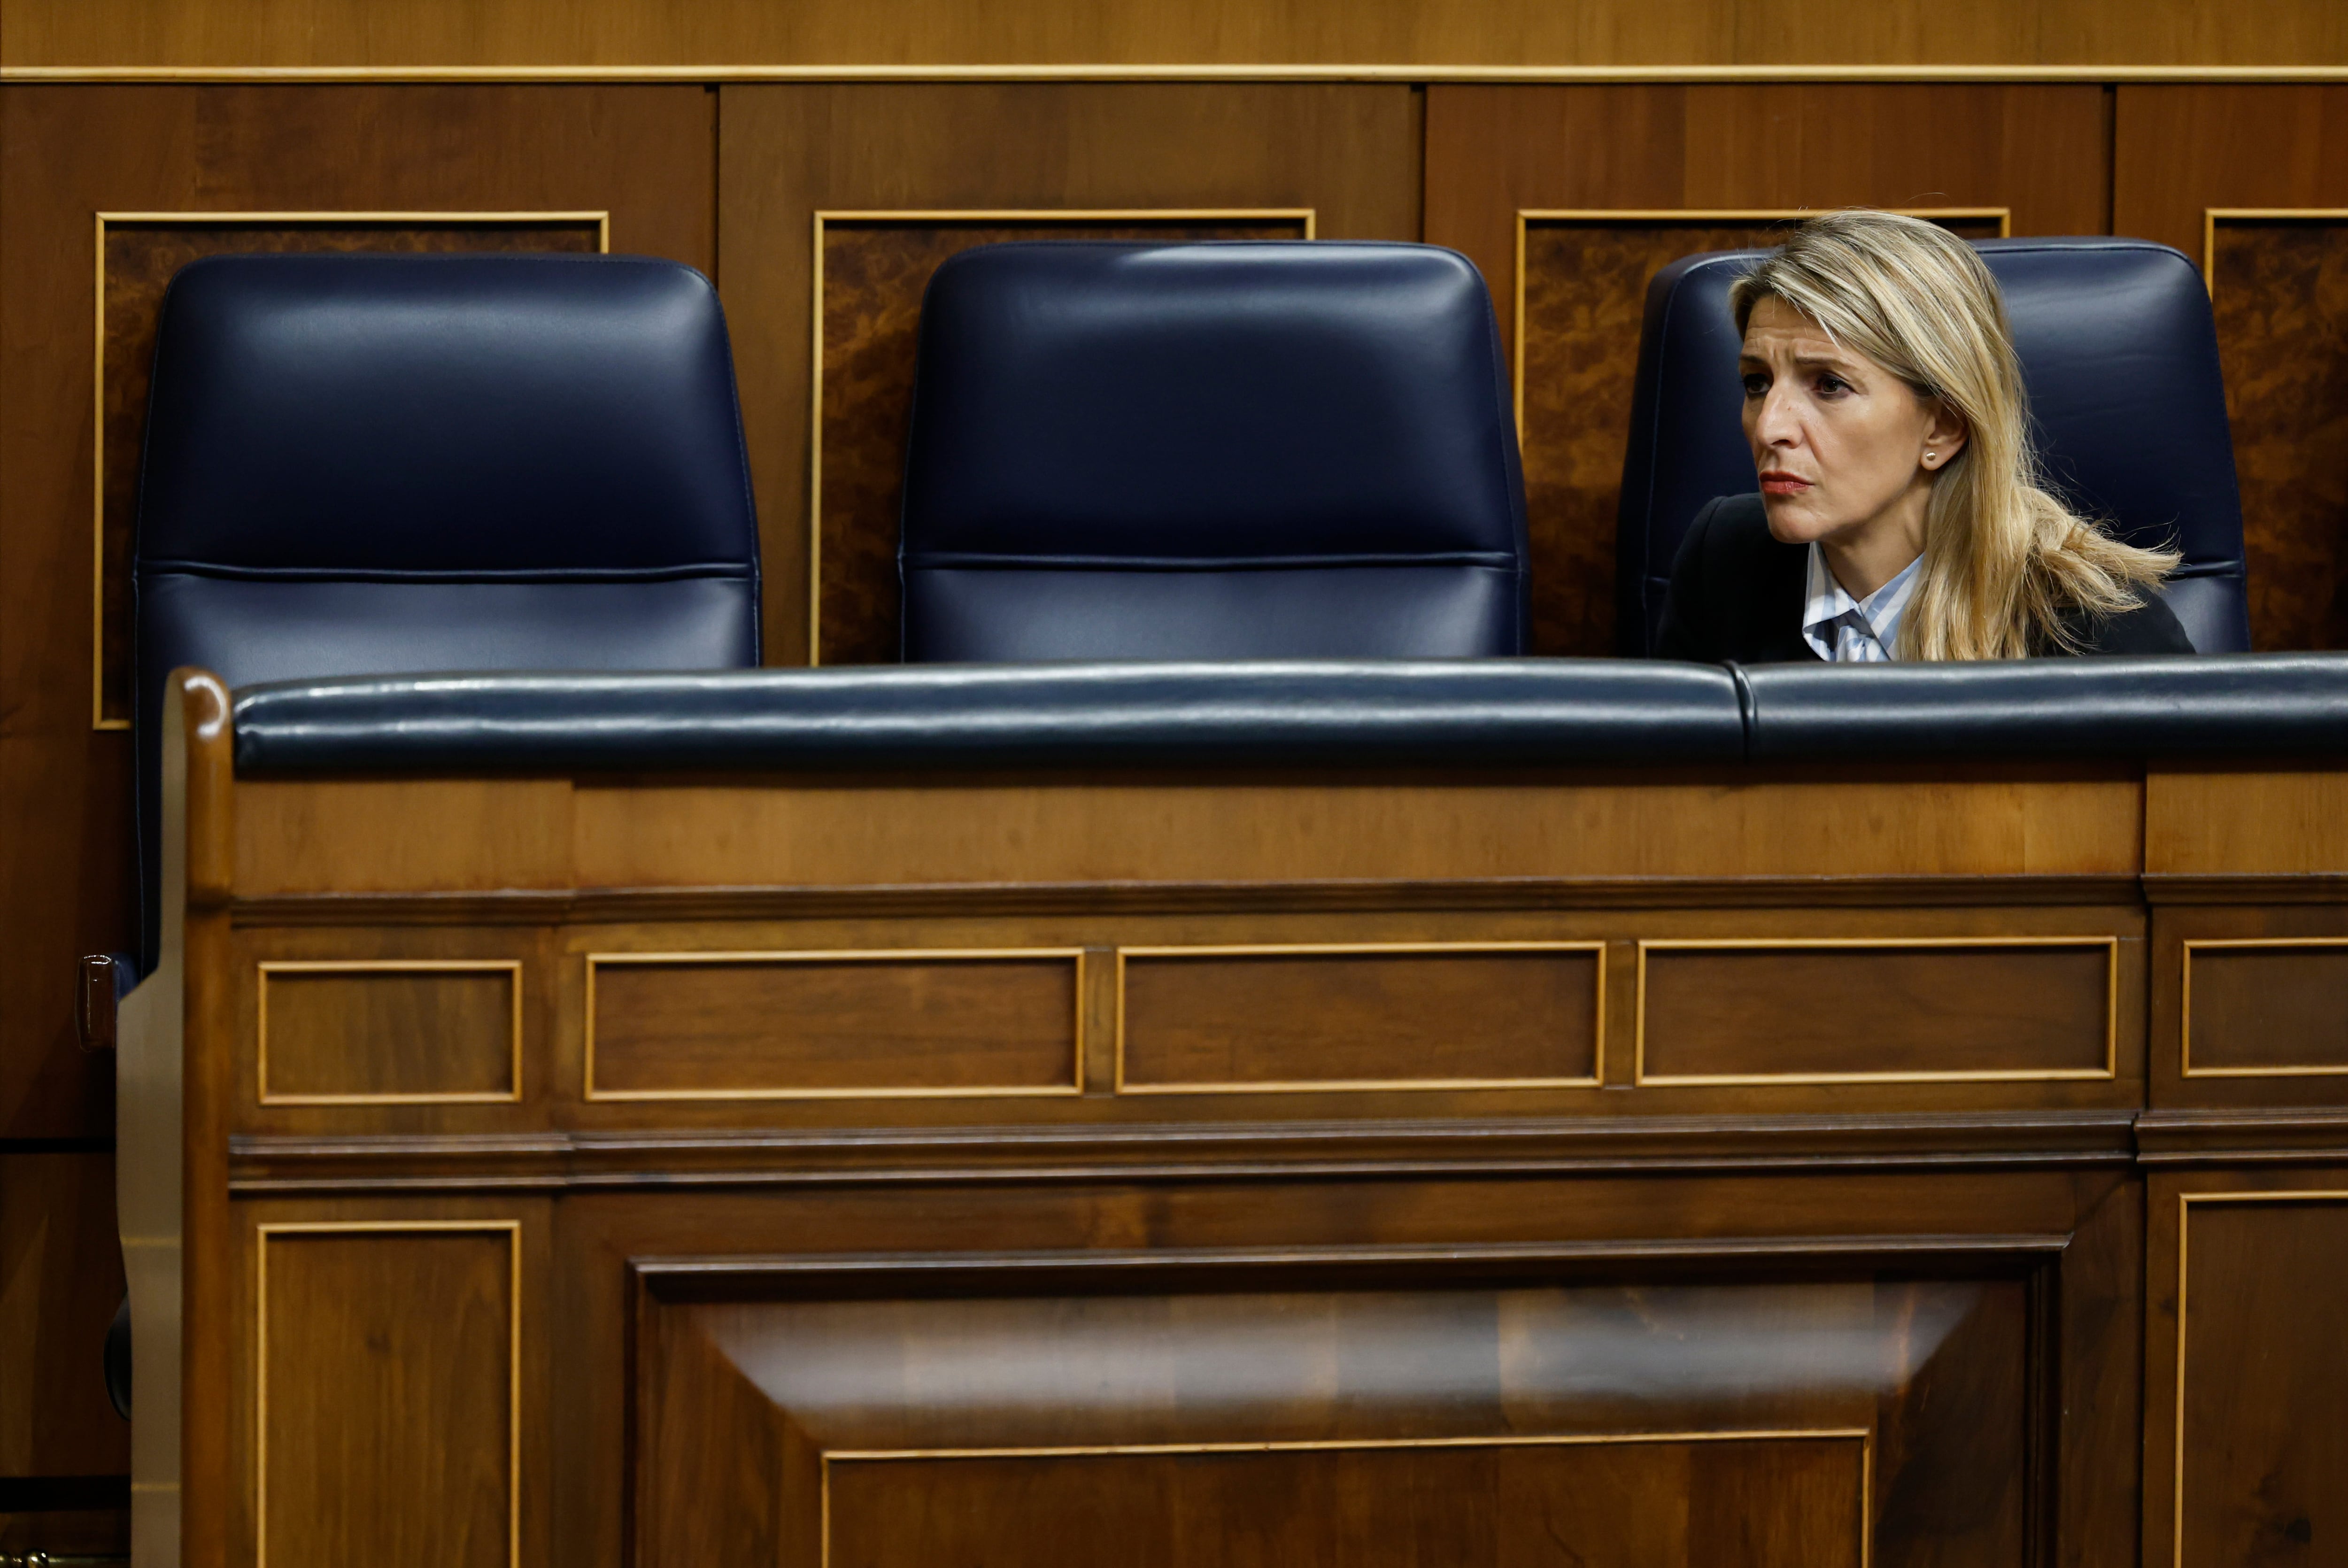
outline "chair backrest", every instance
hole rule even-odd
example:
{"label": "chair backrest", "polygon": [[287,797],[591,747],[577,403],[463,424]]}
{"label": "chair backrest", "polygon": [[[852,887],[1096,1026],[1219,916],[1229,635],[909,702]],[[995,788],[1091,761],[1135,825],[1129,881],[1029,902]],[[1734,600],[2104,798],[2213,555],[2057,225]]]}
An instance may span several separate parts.
{"label": "chair backrest", "polygon": [[1488,291],[1466,258],[1437,247],[1396,243],[1212,242],[1169,246],[1076,242],[1007,244],[967,250],[939,266],[924,299],[900,542],[906,660],[1449,656],[1519,653],[1525,630],[1525,528],[1512,414]]}
{"label": "chair backrest", "polygon": [[[2003,291],[2028,388],[2039,451],[2053,488],[2083,513],[2107,520],[2132,543],[2179,548],[2185,559],[2164,593],[2199,653],[2249,649],[2242,523],[2215,334],[2207,290],[2194,264],[2178,251],[2146,241],[2090,237],[1977,242],[1977,247]],[[1726,299],[1731,284],[1764,253],[1748,251],[1688,256],[1660,272],[1649,288],[1619,515],[1617,570],[1618,642],[1626,654],[1651,649],[1674,553],[1689,522],[1709,499],[1755,490],[1755,470],[1741,432],[1738,342]]]}
{"label": "chair backrest", "polygon": [[727,338],[716,292],[693,268],[656,259],[594,255],[228,255],[191,263],[170,284],[159,326],[134,552],[138,783],[144,905],[142,969],[154,956],[160,696],[172,667],[201,665],[234,686],[295,677],[471,670],[673,670],[756,665],[759,651],[757,535]]}

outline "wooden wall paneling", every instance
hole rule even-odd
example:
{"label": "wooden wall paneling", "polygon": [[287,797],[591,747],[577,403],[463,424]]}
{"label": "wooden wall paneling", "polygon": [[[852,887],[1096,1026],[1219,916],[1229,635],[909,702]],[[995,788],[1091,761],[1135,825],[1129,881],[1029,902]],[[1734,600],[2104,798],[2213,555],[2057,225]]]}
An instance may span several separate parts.
{"label": "wooden wall paneling", "polygon": [[255,967],[254,1094],[259,1104],[515,1103],[523,1098],[525,988],[522,961],[489,959],[264,960]]}
{"label": "wooden wall paneling", "polygon": [[607,212],[503,214],[118,213],[96,214],[96,434],[92,715],[97,727],[129,727],[132,704],[130,564],[148,400],[162,297],[179,268],[201,256],[254,252],[592,252],[608,249]]}
{"label": "wooden wall paneling", "polygon": [[2348,1497],[2337,1481],[2348,1470],[2348,1339],[2340,1333],[2342,1303],[2348,1294],[2348,1170],[2335,1168],[2250,1175],[2219,1171],[2154,1178],[2150,1184],[2151,1246],[2144,1452],[2146,1563],[2161,1566],[2286,1558],[2322,1561],[2348,1532]]}
{"label": "wooden wall paneling", "polygon": [[[1418,238],[1421,96],[1406,85],[996,83],[747,85],[721,88],[722,267],[762,518],[767,661],[801,664],[808,659],[815,214],[824,212],[1312,210],[1320,238]],[[844,353],[869,330],[904,346],[894,359],[856,358],[843,415],[870,397],[874,432],[854,438],[873,497],[848,504],[880,521],[901,436],[887,427],[911,340],[896,336],[913,278],[851,303],[841,323]],[[894,641],[879,614],[893,611],[893,540],[850,544],[826,531],[829,559],[868,562],[841,603],[856,611],[853,649],[883,657]],[[887,266],[921,269],[919,254],[944,242],[901,235]]]}
{"label": "wooden wall paneling", "polygon": [[1515,360],[1534,566],[1534,651],[1558,655],[1603,655],[1615,650],[1613,578],[1616,507],[1646,285],[1660,266],[1683,254],[1766,242],[1773,226],[1797,211],[1857,203],[1939,213],[1965,234],[2102,232],[2106,223],[2106,94],[2096,87],[1798,84],[1513,87],[1436,85],[1427,88],[1426,239],[1463,249],[1487,273]]}
{"label": "wooden wall paneling", "polygon": [[122,1259],[115,1237],[114,1162],[108,1150],[0,1150],[0,1477],[86,1477],[126,1475],[129,1465],[129,1426],[112,1411],[102,1379],[102,1351],[107,1330],[123,1292]]}
{"label": "wooden wall paneling", "polygon": [[2116,91],[2114,181],[2115,232],[2171,243],[2208,266],[2244,511],[2252,645],[2262,651],[2348,646],[2348,288],[2340,282],[2348,247],[2348,85],[2123,85]]}
{"label": "wooden wall paneling", "polygon": [[641,0],[510,0],[458,13],[417,0],[328,0],[301,7],[297,26],[282,10],[212,3],[166,11],[124,0],[12,0],[0,41],[9,64],[319,67],[705,66],[956,64],[981,69],[1002,61],[1070,64],[1324,62],[1339,68],[1372,62],[1452,65],[1664,66],[1734,62],[1879,65],[2272,65],[2348,64],[2348,28],[2326,0],[2271,0],[2221,22],[2191,0],[1971,0],[1933,7],[1721,0],[1675,6],[1609,0],[1567,9],[1520,0],[1430,10],[1401,0],[1336,1],[1269,8],[1238,0],[1203,0],[1172,8],[1124,0],[1072,13],[1025,5],[974,12],[944,0],[841,0],[789,8],[736,2],[677,9]]}
{"label": "wooden wall paneling", "polygon": [[974,246],[1026,240],[1091,239],[1151,242],[1313,238],[1314,214],[1304,211],[997,212],[817,213],[813,428],[809,500],[809,663],[896,663],[901,644],[897,543],[920,310],[930,274],[947,256]]}
{"label": "wooden wall paneling", "polygon": [[2151,944],[2151,1104],[2157,1108],[2207,1106],[2269,1109],[2342,1104],[2348,1096],[2348,918],[2339,903],[2204,904],[2163,903],[2154,908]]}

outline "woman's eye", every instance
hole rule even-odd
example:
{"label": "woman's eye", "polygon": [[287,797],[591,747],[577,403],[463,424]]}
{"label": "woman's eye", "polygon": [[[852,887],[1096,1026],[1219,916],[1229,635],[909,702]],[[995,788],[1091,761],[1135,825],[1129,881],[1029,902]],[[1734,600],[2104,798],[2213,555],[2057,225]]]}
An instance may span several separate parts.
{"label": "woman's eye", "polygon": [[1831,373],[1821,373],[1815,383],[1816,390],[1822,395],[1831,396],[1850,390],[1849,384],[1842,378]]}
{"label": "woman's eye", "polygon": [[1742,377],[1742,385],[1745,396],[1749,398],[1757,398],[1766,395],[1771,380],[1765,373],[1751,373]]}

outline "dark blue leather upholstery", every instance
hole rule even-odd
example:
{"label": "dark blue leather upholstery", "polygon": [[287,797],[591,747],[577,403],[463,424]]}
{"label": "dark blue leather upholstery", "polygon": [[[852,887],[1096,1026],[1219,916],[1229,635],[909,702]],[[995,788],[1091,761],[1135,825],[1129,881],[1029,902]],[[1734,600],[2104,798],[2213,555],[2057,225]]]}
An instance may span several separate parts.
{"label": "dark blue leather upholstery", "polygon": [[1430,657],[1519,653],[1525,629],[1523,502],[1510,404],[1488,290],[1468,261],[1434,246],[1370,243],[1233,242],[1179,246],[1049,242],[983,247],[957,254],[936,270],[924,302],[902,513],[903,652],[908,662],[1098,658]]}
{"label": "dark blue leather upholstery", "polygon": [[195,262],[172,280],[160,322],[134,560],[139,765],[147,954],[151,959],[160,693],[173,666],[204,665],[234,685],[305,676],[484,668],[700,669],[755,665],[758,655],[758,566],[755,517],[726,334],[714,289],[690,267],[643,257],[471,255],[237,255]]}
{"label": "dark blue leather upholstery", "polygon": [[2196,755],[2348,755],[2348,654],[1730,668],[1662,661],[1525,659],[878,667],[664,676],[503,675],[292,682],[239,689],[233,703],[233,751],[240,774],[795,771],[848,769],[1357,768],[1699,764],[1930,756],[2143,758]]}
{"label": "dark blue leather upholstery", "polygon": [[[2170,248],[2131,239],[2077,238],[1978,242],[1978,247],[2004,292],[2051,486],[2085,513],[2110,520],[2129,542],[2181,548],[2185,559],[2165,597],[2200,653],[2243,652],[2249,645],[2241,515],[2208,292],[2191,261]],[[1674,552],[1688,525],[1707,500],[1756,489],[1754,468],[1741,432],[1736,335],[1727,304],[1728,286],[1762,252],[1734,252],[1686,257],[1660,272],[1649,290],[1618,521],[1618,638],[1625,653],[1644,653],[1652,645]]]}
{"label": "dark blue leather upholstery", "polygon": [[1412,765],[1736,760],[1745,748],[1737,696],[1728,673],[1715,666],[1645,661],[1481,660],[874,666],[674,676],[517,676],[298,682],[242,689],[235,694],[233,737],[241,773],[377,770],[485,771],[1134,766]]}

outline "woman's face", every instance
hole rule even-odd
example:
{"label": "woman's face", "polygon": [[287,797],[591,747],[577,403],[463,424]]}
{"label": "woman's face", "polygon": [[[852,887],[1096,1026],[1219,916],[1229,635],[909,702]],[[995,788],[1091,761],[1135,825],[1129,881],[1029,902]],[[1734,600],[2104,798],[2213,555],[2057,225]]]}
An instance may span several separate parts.
{"label": "woman's face", "polygon": [[1834,540],[1893,513],[1912,512],[1920,548],[1922,506],[1933,470],[1945,465],[1963,443],[1963,425],[1937,399],[1925,397],[1866,356],[1835,343],[1818,325],[1776,297],[1764,297],[1752,308],[1739,364],[1745,392],[1743,417],[1773,537],[1789,544]]}

